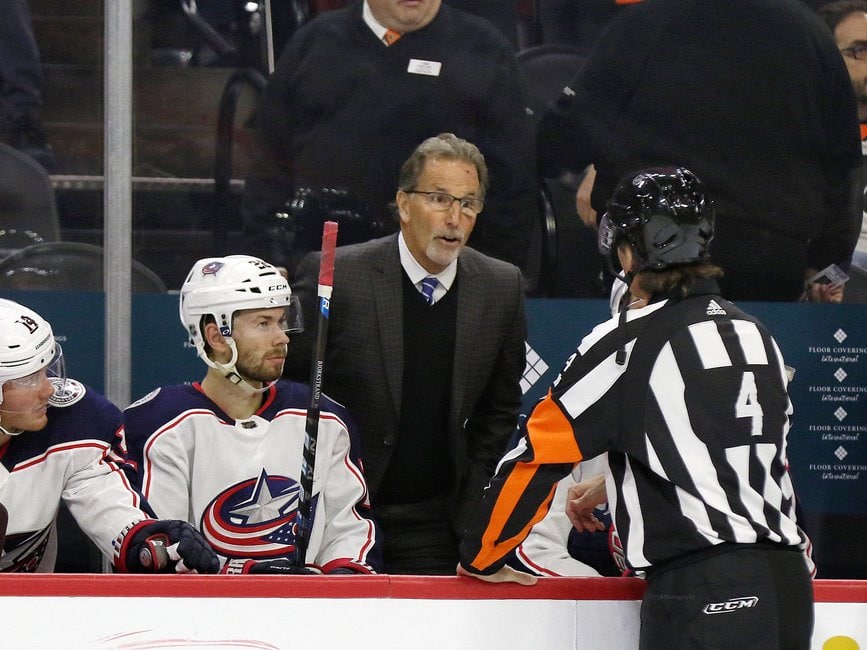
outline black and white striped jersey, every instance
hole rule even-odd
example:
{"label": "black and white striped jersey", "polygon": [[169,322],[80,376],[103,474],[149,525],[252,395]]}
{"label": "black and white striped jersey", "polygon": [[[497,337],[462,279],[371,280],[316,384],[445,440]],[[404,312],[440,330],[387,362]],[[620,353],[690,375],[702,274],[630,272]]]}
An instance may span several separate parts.
{"label": "black and white striped jersey", "polygon": [[[760,323],[717,295],[701,293],[679,301],[667,300],[627,312],[624,324],[616,317],[596,327],[582,342],[547,395],[526,419],[519,444],[503,458],[484,496],[481,515],[469,528],[462,544],[462,560],[468,569],[485,574],[496,571],[507,548],[519,543],[531,525],[544,515],[553,494],[553,486],[577,461],[609,451],[608,498],[629,564],[638,571],[720,543],[772,543],[806,548],[807,538],[795,523],[795,497],[787,469],[786,440],[792,408],[787,394],[787,372],[778,345]],[[626,350],[625,364],[617,364],[618,350]]]}

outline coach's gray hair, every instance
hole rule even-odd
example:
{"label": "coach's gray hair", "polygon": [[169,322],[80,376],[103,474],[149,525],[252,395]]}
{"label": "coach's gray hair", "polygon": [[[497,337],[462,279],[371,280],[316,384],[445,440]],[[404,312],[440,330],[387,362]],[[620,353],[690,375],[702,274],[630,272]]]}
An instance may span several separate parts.
{"label": "coach's gray hair", "polygon": [[477,146],[451,133],[443,133],[424,140],[414,151],[401,168],[398,181],[398,189],[404,191],[411,191],[416,189],[419,178],[428,160],[441,159],[467,162],[475,166],[479,177],[481,198],[484,198],[489,182],[488,171],[484,157]]}

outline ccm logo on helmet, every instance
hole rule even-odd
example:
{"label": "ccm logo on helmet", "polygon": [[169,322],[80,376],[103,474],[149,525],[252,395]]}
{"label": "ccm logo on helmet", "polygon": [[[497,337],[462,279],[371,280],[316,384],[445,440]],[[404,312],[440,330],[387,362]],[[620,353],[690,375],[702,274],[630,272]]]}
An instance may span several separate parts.
{"label": "ccm logo on helmet", "polygon": [[752,597],[741,597],[718,603],[707,603],[703,609],[704,614],[713,614],[726,613],[745,608],[751,608],[757,605],[759,598],[752,595]]}

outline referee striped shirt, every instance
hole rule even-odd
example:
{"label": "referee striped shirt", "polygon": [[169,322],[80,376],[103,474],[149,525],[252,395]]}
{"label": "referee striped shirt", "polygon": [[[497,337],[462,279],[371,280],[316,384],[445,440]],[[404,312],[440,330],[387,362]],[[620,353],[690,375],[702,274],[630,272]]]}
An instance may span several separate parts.
{"label": "referee striped shirt", "polygon": [[[596,327],[581,343],[545,398],[538,403],[524,424],[520,442],[502,459],[482,501],[480,514],[467,529],[461,548],[463,565],[478,573],[494,573],[503,563],[503,558],[546,513],[557,482],[579,461],[609,451],[608,498],[629,565],[640,571],[721,543],[769,543],[806,548],[808,539],[795,523],[795,496],[787,469],[786,440],[792,408],[788,395],[785,366],[778,345],[759,322],[716,294],[700,294],[678,301],[666,300],[627,312],[625,325],[616,317]],[[617,358],[620,349],[626,352],[626,362],[618,365]]]}

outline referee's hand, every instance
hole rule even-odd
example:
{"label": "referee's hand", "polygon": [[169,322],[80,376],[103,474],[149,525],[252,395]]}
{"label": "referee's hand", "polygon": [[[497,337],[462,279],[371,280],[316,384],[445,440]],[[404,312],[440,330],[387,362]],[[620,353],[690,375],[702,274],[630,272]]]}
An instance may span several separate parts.
{"label": "referee's hand", "polygon": [[522,572],[516,570],[508,566],[504,566],[495,573],[488,575],[483,575],[472,573],[466,570],[459,564],[457,567],[457,576],[469,576],[482,581],[494,583],[512,582],[528,586],[534,585],[538,582],[538,577]]}
{"label": "referee's hand", "polygon": [[605,529],[605,525],[595,517],[594,511],[596,507],[607,502],[607,496],[604,476],[600,474],[580,482],[569,488],[565,510],[568,517],[577,531],[582,532],[590,532],[601,531]]}

